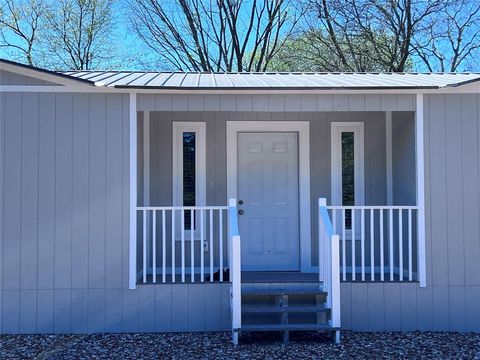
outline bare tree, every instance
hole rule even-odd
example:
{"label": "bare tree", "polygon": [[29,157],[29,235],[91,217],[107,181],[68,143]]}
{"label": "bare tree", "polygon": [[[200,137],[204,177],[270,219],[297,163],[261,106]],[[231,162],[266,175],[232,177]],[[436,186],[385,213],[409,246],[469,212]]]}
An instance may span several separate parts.
{"label": "bare tree", "polygon": [[142,41],[160,56],[162,60],[167,62],[171,68],[181,70],[210,71],[264,71],[274,56],[291,34],[299,18],[299,13],[294,9],[292,0],[175,0],[168,1],[156,0],[131,0],[132,20],[133,28]]}
{"label": "bare tree", "polygon": [[428,36],[416,37],[413,46],[419,56],[429,71],[454,72],[461,70],[467,70],[473,67],[478,68],[480,64],[480,2],[465,0],[452,0],[445,3],[441,12],[439,12],[438,16],[432,17],[428,23]]}
{"label": "bare tree", "polygon": [[46,48],[48,52],[45,56],[45,60],[52,68],[63,68],[82,70],[88,70],[113,58],[114,54],[114,45],[112,41],[112,31],[114,27],[112,13],[115,0],[60,0],[50,7],[48,19],[48,28],[45,35],[48,40]]}
{"label": "bare tree", "polygon": [[425,20],[439,12],[444,1],[438,0],[310,0],[309,5],[315,16],[314,21],[310,21],[310,30],[322,35],[316,39],[338,58],[342,68],[354,71],[363,71],[370,70],[369,63],[385,71],[401,72],[409,68],[413,51],[412,42],[415,35],[425,32]]}
{"label": "bare tree", "polygon": [[0,47],[14,51],[13,57],[18,60],[22,61],[22,57],[29,65],[34,65],[34,46],[38,41],[38,35],[40,22],[45,13],[46,8],[44,0],[2,0],[0,7],[0,38],[1,40]]}

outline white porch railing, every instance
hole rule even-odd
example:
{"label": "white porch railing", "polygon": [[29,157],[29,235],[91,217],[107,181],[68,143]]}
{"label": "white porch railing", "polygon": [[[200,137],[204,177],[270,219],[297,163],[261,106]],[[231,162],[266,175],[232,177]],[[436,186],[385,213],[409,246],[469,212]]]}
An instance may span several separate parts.
{"label": "white porch railing", "polygon": [[231,280],[232,284],[230,293],[231,297],[232,334],[232,341],[234,345],[238,345],[238,338],[241,327],[241,240],[238,227],[238,212],[236,199],[230,199],[229,202],[228,214],[229,220],[229,228],[228,237],[231,244],[231,251],[230,255],[231,261]]}
{"label": "white porch railing", "polygon": [[137,263],[141,264],[141,272],[137,276],[144,283],[150,280],[154,283],[158,280],[162,282],[185,282],[224,281],[224,268],[228,266],[228,242],[226,238],[226,218],[227,206],[168,206],[164,207],[137,207],[137,220],[138,228],[137,255]]}
{"label": "white porch railing", "polygon": [[[319,280],[324,282],[324,289],[327,293],[327,298],[326,305],[331,311],[329,323],[333,328],[339,329],[341,325],[340,294],[340,269],[339,236],[334,233],[334,229],[327,210],[326,203],[326,199],[320,198],[319,201],[319,255],[320,263],[324,265],[319,267]],[[339,330],[335,330],[335,339],[337,343],[341,340]]]}
{"label": "white porch railing", "polygon": [[341,243],[341,268],[343,281],[366,281],[369,274],[370,281],[385,281],[386,277],[391,281],[417,280],[416,272],[417,268],[416,259],[416,222],[418,207],[414,206],[327,206],[331,216],[334,232],[340,235]]}

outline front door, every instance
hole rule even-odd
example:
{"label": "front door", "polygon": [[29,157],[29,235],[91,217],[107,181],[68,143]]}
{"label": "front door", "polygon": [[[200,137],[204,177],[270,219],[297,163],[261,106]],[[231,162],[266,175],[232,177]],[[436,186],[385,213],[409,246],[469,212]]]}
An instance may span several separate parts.
{"label": "front door", "polygon": [[238,133],[238,176],[239,224],[242,243],[242,270],[249,271],[299,271],[299,198],[298,133]]}

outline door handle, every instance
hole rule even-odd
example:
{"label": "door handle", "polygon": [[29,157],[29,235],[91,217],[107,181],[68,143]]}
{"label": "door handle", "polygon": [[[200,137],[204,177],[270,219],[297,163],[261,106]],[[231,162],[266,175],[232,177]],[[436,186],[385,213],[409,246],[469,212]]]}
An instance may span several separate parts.
{"label": "door handle", "polygon": [[238,203],[239,205],[243,205],[244,203],[244,201],[243,200],[239,200]]}
{"label": "door handle", "polygon": [[238,213],[239,215],[243,215],[244,214],[244,210],[239,210]]}

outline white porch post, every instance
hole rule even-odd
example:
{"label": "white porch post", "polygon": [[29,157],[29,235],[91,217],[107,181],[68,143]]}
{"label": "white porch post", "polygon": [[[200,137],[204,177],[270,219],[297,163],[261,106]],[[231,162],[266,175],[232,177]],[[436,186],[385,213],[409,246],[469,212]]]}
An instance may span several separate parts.
{"label": "white porch post", "polygon": [[129,169],[130,199],[129,204],[130,208],[129,235],[129,289],[136,289],[136,278],[137,266],[136,262],[137,222],[136,212],[137,202],[137,105],[136,101],[137,101],[136,93],[130,93],[129,110],[129,155],[130,153],[129,162]]}
{"label": "white porch post", "polygon": [[386,119],[386,171],[387,193],[387,205],[393,205],[393,170],[392,166],[393,161],[392,148],[392,111],[385,111]]}
{"label": "white porch post", "polygon": [[418,278],[420,287],[426,287],[426,271],[425,240],[425,187],[424,164],[424,101],[423,94],[417,94],[416,99],[416,114],[415,118],[416,142],[416,183],[417,189],[416,194],[418,210],[417,230],[418,254]]}

